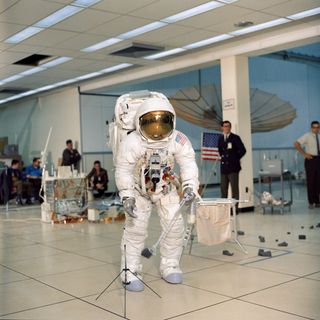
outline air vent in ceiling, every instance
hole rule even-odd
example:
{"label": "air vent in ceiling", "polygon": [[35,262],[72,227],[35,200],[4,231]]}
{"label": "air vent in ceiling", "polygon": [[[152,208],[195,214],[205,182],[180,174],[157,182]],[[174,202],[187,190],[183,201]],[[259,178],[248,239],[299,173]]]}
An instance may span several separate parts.
{"label": "air vent in ceiling", "polygon": [[156,46],[143,44],[137,43],[132,43],[132,44],[126,47],[116,51],[112,52],[111,55],[126,56],[124,57],[138,58],[157,53],[162,51],[165,49],[162,47]]}
{"label": "air vent in ceiling", "polygon": [[37,54],[33,54],[29,56],[13,63],[13,64],[20,65],[34,66],[38,66],[55,58],[54,56]]}

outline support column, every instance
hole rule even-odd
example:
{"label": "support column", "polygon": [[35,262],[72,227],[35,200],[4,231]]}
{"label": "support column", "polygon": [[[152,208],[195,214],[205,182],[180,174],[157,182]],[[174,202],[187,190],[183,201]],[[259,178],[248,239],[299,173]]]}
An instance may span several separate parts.
{"label": "support column", "polygon": [[241,160],[241,165],[242,169],[239,176],[239,196],[241,200],[248,200],[248,203],[239,204],[239,208],[247,211],[254,208],[254,204],[253,173],[252,154],[251,123],[250,110],[250,91],[249,82],[248,61],[248,57],[244,56],[231,56],[221,59],[221,75],[222,97],[222,108],[223,120],[229,120],[232,124],[232,132],[240,136],[246,148],[247,152]]}

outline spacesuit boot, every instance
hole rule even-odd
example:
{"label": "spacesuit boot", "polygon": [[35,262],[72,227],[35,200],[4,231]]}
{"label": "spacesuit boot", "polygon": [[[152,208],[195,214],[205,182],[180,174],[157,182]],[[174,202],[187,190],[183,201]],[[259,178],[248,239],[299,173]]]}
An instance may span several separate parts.
{"label": "spacesuit boot", "polygon": [[135,272],[136,273],[132,273],[129,271],[127,271],[127,273],[122,281],[123,286],[127,289],[126,290],[135,292],[139,292],[144,290],[144,283],[140,280],[142,276]]}
{"label": "spacesuit boot", "polygon": [[167,282],[173,284],[178,284],[182,283],[183,279],[183,275],[181,270],[179,266],[179,262],[177,260],[173,259],[168,259],[162,258],[161,262],[160,271],[162,278]]}

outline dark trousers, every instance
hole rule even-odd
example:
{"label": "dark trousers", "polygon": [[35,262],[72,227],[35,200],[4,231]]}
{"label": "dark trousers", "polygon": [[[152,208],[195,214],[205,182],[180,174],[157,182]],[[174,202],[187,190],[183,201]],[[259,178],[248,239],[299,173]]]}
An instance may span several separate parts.
{"label": "dark trousers", "polygon": [[305,165],[307,184],[307,188],[308,200],[309,204],[319,204],[320,202],[320,156],[309,159],[311,160],[305,159]]}
{"label": "dark trousers", "polygon": [[231,184],[232,196],[233,199],[239,200],[239,173],[222,174],[221,172],[221,186],[220,184],[221,192],[221,198],[227,198],[228,196],[228,191],[229,183]]}

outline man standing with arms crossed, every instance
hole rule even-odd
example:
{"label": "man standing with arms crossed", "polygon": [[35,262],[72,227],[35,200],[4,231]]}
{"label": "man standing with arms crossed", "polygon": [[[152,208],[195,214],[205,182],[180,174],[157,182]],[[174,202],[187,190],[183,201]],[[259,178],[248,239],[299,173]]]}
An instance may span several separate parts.
{"label": "man standing with arms crossed", "polygon": [[[307,183],[307,190],[309,206],[309,209],[313,209],[315,205],[318,209],[320,206],[320,152],[319,121],[311,121],[311,131],[306,133],[302,136],[296,141],[294,143],[295,148],[300,152],[305,159],[305,167]],[[302,148],[304,145],[305,149]]]}

